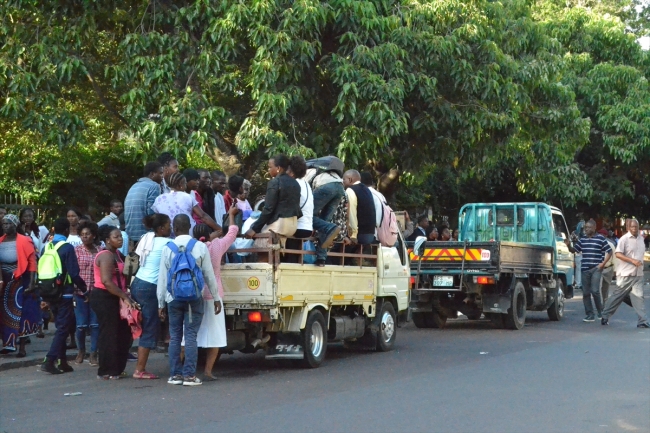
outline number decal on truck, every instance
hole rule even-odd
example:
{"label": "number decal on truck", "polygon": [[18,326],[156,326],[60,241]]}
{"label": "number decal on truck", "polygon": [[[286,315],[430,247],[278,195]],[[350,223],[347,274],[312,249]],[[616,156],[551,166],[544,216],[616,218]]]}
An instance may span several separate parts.
{"label": "number decal on truck", "polygon": [[259,278],[255,277],[250,277],[247,281],[247,285],[248,289],[253,290],[257,290],[260,286],[260,282]]}
{"label": "number decal on truck", "polygon": [[489,261],[491,257],[491,253],[490,250],[486,249],[482,249],[481,252],[481,260],[484,261]]}

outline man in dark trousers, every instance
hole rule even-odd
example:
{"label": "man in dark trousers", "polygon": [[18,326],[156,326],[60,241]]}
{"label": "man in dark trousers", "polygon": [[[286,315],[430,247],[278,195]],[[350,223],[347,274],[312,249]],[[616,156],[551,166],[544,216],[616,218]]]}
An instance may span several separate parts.
{"label": "man in dark trousers", "polygon": [[72,367],[68,364],[66,354],[66,337],[75,329],[75,318],[73,302],[73,295],[75,286],[84,294],[87,289],[86,284],[79,274],[79,267],[74,247],[66,242],[69,231],[69,223],[67,218],[58,218],[54,224],[54,237],[51,243],[55,245],[63,243],[57,250],[62,265],[63,291],[62,297],[57,301],[49,302],[54,317],[56,329],[51,346],[41,367],[41,371],[53,374],[60,374],[73,371]]}
{"label": "man in dark trousers", "polygon": [[343,179],[343,183],[346,188],[346,192],[349,203],[348,220],[348,224],[350,231],[349,236],[353,244],[368,245],[375,243],[376,214],[373,196],[368,187],[360,182],[361,178],[360,173],[356,170],[349,170],[344,173]]}

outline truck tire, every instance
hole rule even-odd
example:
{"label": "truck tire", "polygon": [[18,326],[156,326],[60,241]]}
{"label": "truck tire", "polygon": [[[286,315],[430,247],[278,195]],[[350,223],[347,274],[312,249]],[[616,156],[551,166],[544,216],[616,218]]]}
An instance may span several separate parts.
{"label": "truck tire", "polygon": [[503,329],[504,327],[504,319],[505,315],[500,313],[485,313],[486,316],[497,329]]}
{"label": "truck tire", "polygon": [[524,327],[526,316],[526,295],[524,285],[521,281],[517,281],[515,286],[512,292],[511,305],[506,314],[504,319],[506,328],[514,330],[519,330]]}
{"label": "truck tire", "polygon": [[431,313],[425,313],[425,319],[428,327],[433,328],[437,328],[442,329],[445,327],[448,316],[445,308],[441,305],[439,296],[435,296],[432,300],[432,309]]}
{"label": "truck tire", "polygon": [[391,351],[396,339],[397,326],[396,315],[394,308],[391,302],[384,300],[379,316],[377,335],[377,343],[376,345],[377,351],[384,352]]}
{"label": "truck tire", "polygon": [[308,368],[315,368],[319,367],[325,357],[327,349],[327,328],[325,319],[322,314],[318,309],[314,309],[309,313],[305,327],[301,332],[301,341],[304,353],[304,357],[300,362],[301,366]]}
{"label": "truck tire", "polygon": [[421,312],[413,312],[412,315],[412,320],[416,327],[419,328],[430,328],[426,319],[426,314],[428,314],[429,313]]}
{"label": "truck tire", "polygon": [[563,318],[564,312],[564,306],[565,302],[564,295],[564,288],[562,280],[558,279],[557,282],[557,288],[556,297],[553,303],[547,310],[548,317],[552,321],[559,321]]}

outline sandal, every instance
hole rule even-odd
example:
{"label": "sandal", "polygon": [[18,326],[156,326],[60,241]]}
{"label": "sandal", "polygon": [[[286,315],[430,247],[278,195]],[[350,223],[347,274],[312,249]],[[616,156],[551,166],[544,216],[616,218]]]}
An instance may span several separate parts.
{"label": "sandal", "polygon": [[144,371],[140,372],[136,370],[133,375],[132,377],[136,379],[159,379],[159,377],[154,374]]}

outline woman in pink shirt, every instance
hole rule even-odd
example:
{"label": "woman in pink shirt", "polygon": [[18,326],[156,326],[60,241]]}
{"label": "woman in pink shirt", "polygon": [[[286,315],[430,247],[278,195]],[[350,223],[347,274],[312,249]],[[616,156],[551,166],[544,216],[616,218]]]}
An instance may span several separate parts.
{"label": "woman in pink shirt", "polygon": [[[206,349],[207,355],[203,381],[213,381],[217,378],[211,373],[219,353],[219,348],[227,346],[226,334],[225,313],[217,315],[207,314],[203,317],[197,336],[197,346]],[[238,227],[235,223],[235,216],[240,210],[234,205],[228,212],[229,218],[229,228],[227,234],[222,238],[216,238],[217,232],[210,233],[210,228],[204,224],[196,225],[193,231],[193,235],[197,240],[204,241],[211,239],[206,244],[209,252],[219,291],[219,296],[223,299],[224,290],[220,275],[220,269],[223,256],[235,240],[238,232]],[[212,308],[214,302],[209,290],[203,289],[204,302]]]}

